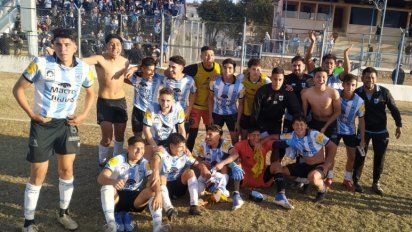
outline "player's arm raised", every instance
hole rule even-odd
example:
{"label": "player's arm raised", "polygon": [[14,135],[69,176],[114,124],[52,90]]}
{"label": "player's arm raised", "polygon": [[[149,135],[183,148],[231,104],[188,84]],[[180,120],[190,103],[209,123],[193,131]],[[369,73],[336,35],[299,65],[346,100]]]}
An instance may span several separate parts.
{"label": "player's arm raised", "polygon": [[343,63],[344,70],[339,76],[339,78],[342,82],[344,77],[344,76],[349,73],[350,73],[351,69],[350,71],[350,63],[349,54],[351,49],[353,45],[351,44],[349,47],[344,50],[344,65]]}
{"label": "player's arm raised", "polygon": [[101,55],[95,55],[85,58],[83,58],[81,59],[89,65],[98,65],[102,64],[103,61],[104,63],[104,57]]}
{"label": "player's arm raised", "polygon": [[311,42],[311,43],[308,49],[306,54],[305,55],[305,62],[308,72],[310,72],[314,70],[315,68],[315,63],[310,60],[312,57],[312,56],[314,49],[316,38],[314,31],[310,31],[309,34],[309,38]]}

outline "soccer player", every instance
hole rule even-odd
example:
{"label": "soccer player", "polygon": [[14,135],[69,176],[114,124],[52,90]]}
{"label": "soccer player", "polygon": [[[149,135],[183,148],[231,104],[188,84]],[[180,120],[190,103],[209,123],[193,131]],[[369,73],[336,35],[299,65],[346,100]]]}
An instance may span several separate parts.
{"label": "soccer player", "polygon": [[241,116],[240,125],[242,129],[241,136],[241,140],[247,139],[248,129],[251,125],[251,117],[253,106],[254,97],[257,90],[264,85],[271,82],[269,77],[261,72],[262,65],[260,59],[251,58],[248,62],[248,69],[246,74],[241,77],[243,74],[239,75],[239,79],[243,79],[242,83],[245,89],[245,93],[243,111],[243,115]]}
{"label": "soccer player", "polygon": [[184,68],[184,72],[185,74],[193,77],[196,85],[197,93],[191,113],[189,117],[189,122],[190,126],[187,144],[189,150],[192,151],[194,147],[195,142],[198,132],[199,125],[202,118],[204,125],[209,125],[208,97],[209,91],[209,84],[212,79],[221,74],[221,68],[219,64],[214,61],[214,52],[212,48],[208,46],[203,46],[201,49],[201,53],[200,57],[202,62],[197,64],[192,64]]}
{"label": "soccer player", "polygon": [[229,167],[232,175],[231,177],[234,181],[233,204],[232,210],[239,209],[244,203],[239,192],[240,183],[243,178],[243,171],[240,166],[235,163],[239,156],[237,150],[232,145],[232,144],[222,139],[223,131],[219,125],[212,125],[207,128],[205,141],[201,143],[201,144],[196,151],[195,154],[199,163],[200,176],[198,180],[199,182],[199,193],[202,195],[207,187],[213,194],[214,201],[218,202],[221,198],[221,196],[228,197],[230,195],[226,188],[229,178]]}
{"label": "soccer player", "polygon": [[[292,123],[293,132],[274,136],[273,138],[279,139],[279,141],[274,142],[273,147],[272,156],[275,156],[274,161],[271,165],[265,172],[265,181],[269,180],[273,175],[277,193],[274,200],[274,203],[288,209],[293,209],[293,207],[288,201],[285,194],[284,176],[306,178],[308,178],[309,182],[315,186],[316,186],[318,191],[314,202],[319,202],[324,198],[326,191],[326,187],[323,180],[328,170],[331,166],[334,160],[336,153],[336,144],[330,142],[329,138],[319,131],[313,130],[309,130],[306,121],[305,116],[295,116]],[[304,162],[298,162],[282,166],[281,163],[282,157],[279,156],[278,149],[280,148],[286,148],[286,156],[291,159],[296,159],[298,152],[302,155]]]}
{"label": "soccer player", "polygon": [[287,92],[283,84],[284,78],[284,70],[280,68],[273,68],[271,77],[271,83],[265,85],[258,89],[254,98],[252,116],[252,123],[258,126],[262,133],[269,135],[281,133],[282,123],[282,119],[286,109],[287,109],[290,114],[295,115],[301,113],[301,108],[298,100],[294,92],[288,91]]}
{"label": "soccer player", "polygon": [[124,135],[128,118],[127,111],[127,106],[123,86],[125,74],[128,68],[129,62],[125,57],[121,56],[123,40],[120,36],[113,34],[109,34],[105,39],[107,52],[102,55],[95,55],[82,60],[90,65],[95,65],[99,86],[97,105],[97,121],[101,128],[102,137],[99,144],[99,164],[103,166],[108,156],[109,151],[109,147],[113,138],[113,133],[115,138],[114,142],[113,157],[123,152]]}
{"label": "soccer player", "polygon": [[[127,154],[119,154],[108,161],[105,167],[98,177],[97,182],[102,185],[101,192],[101,201],[103,210],[107,224],[103,227],[105,232],[127,231],[133,231],[134,227],[132,218],[128,212],[142,212],[148,204],[153,219],[152,223],[154,232],[165,231],[168,225],[162,225],[162,202],[159,181],[149,177],[152,173],[149,163],[143,156],[145,152],[145,143],[143,138],[133,136],[128,139],[128,143]],[[150,186],[145,188],[145,183],[149,181]]]}
{"label": "soccer player", "polygon": [[[380,185],[380,178],[383,171],[384,161],[389,139],[389,134],[387,128],[386,106],[390,110],[391,114],[395,121],[396,126],[395,137],[398,139],[401,135],[402,122],[400,113],[392,96],[389,90],[377,84],[377,78],[378,74],[377,70],[371,67],[369,67],[363,70],[362,75],[363,86],[356,89],[355,93],[359,95],[364,100],[365,104],[365,154],[367,151],[370,140],[372,140],[374,154],[373,175],[373,183],[372,187],[373,191],[382,196],[383,191]],[[357,151],[355,160],[353,177],[355,189],[359,193],[364,191],[359,183],[365,159],[366,158]]]}
{"label": "soccer player", "polygon": [[[359,149],[363,149],[365,142],[364,138],[365,132],[365,122],[364,118],[365,112],[365,108],[364,101],[358,95],[354,93],[357,85],[357,76],[350,74],[346,74],[343,79],[343,90],[339,90],[341,101],[341,106],[342,112],[337,121],[337,131],[338,135],[337,142],[337,146],[342,138],[346,147],[347,157],[343,185],[350,191],[354,190],[352,179],[353,170],[353,166],[356,154],[356,147],[359,146]],[[357,116],[359,122],[358,125],[359,130],[360,144],[356,134],[356,129],[355,120]]]}
{"label": "soccer player", "polygon": [[190,197],[189,215],[201,215],[198,205],[198,182],[195,173],[191,167],[195,166],[199,163],[196,160],[186,148],[186,140],[180,133],[172,133],[169,137],[168,147],[166,150],[162,150],[154,154],[153,171],[157,173],[160,171],[161,191],[163,202],[163,207],[169,219],[170,220],[177,215],[177,211],[172,204],[170,198],[176,199],[185,195],[188,189]]}
{"label": "soccer player", "polygon": [[[134,74],[125,82],[134,86],[135,91],[134,96],[134,105],[132,115],[132,129],[135,136],[141,136],[143,129],[143,122],[144,116],[149,106],[157,102],[158,98],[158,93],[161,85],[164,80],[164,76],[155,73],[155,60],[151,57],[147,57],[142,60],[139,71],[135,71]],[[130,70],[135,70],[135,68],[129,68],[128,74]]]}
{"label": "soccer player", "polygon": [[[26,186],[24,197],[24,213],[25,221],[22,231],[29,232],[39,231],[34,221],[35,211],[41,188],[47,173],[50,157],[57,153],[57,160],[59,181],[60,209],[58,220],[66,229],[73,230],[77,229],[78,225],[69,215],[69,206],[74,188],[73,183],[73,165],[76,155],[80,150],[80,144],[77,126],[87,117],[93,103],[95,95],[92,86],[95,77],[87,64],[74,57],[77,47],[75,38],[70,30],[64,29],[54,29],[52,42],[56,51],[53,55],[42,57],[35,57],[14,86],[13,93],[18,103],[31,119],[31,123],[28,154],[26,159],[31,163],[30,179]],[[86,96],[83,111],[78,114],[75,114],[77,100],[82,86],[86,89]],[[24,91],[34,84],[34,109],[31,110]]]}
{"label": "soccer player", "polygon": [[209,117],[210,125],[215,124],[221,126],[222,128],[225,123],[228,128],[230,133],[232,144],[234,144],[238,141],[240,128],[239,122],[243,111],[243,106],[244,88],[241,80],[237,79],[234,73],[237,64],[234,60],[229,58],[224,60],[222,63],[222,76],[217,77],[216,79],[210,82],[209,105]]}
{"label": "soccer player", "polygon": [[172,132],[176,132],[176,125],[177,125],[179,133],[186,137],[186,134],[184,126],[184,122],[185,118],[184,111],[180,105],[174,101],[174,91],[169,88],[162,88],[159,92],[159,96],[158,103],[153,103],[147,110],[144,117],[143,124],[143,132],[146,139],[149,144],[154,151],[158,151],[158,146],[167,146],[168,138]]}
{"label": "soccer player", "polygon": [[[326,135],[333,142],[337,145],[337,125],[336,121],[341,113],[341,103],[339,94],[337,90],[333,88],[326,85],[327,79],[327,71],[322,69],[318,69],[315,74],[314,81],[314,86],[309,88],[302,93],[302,106],[304,115],[307,115],[310,106],[311,112],[311,120],[309,123],[309,127],[312,129],[317,130]],[[333,181],[333,171],[331,167],[327,175],[326,183],[329,188]]]}

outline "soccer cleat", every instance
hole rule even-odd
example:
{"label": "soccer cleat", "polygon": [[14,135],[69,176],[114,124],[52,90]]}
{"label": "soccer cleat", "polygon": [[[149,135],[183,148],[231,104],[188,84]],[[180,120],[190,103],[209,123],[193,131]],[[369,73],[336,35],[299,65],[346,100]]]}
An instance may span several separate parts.
{"label": "soccer cleat", "polygon": [[22,228],[22,232],[38,232],[39,230],[40,229],[36,226],[38,225],[32,224],[30,225]]}
{"label": "soccer cleat", "polygon": [[363,193],[363,189],[361,185],[357,182],[354,182],[354,188],[356,192]]}
{"label": "soccer cleat", "polygon": [[75,230],[78,228],[78,224],[67,214],[64,214],[62,217],[58,216],[57,220],[65,229],[70,230]]}
{"label": "soccer cleat", "polygon": [[249,198],[253,201],[258,202],[262,202],[264,199],[265,198],[264,195],[257,191],[253,190],[252,190],[249,195]]}
{"label": "soccer cleat", "polygon": [[111,222],[109,223],[104,225],[103,228],[103,232],[117,232],[117,226],[115,222]]}
{"label": "soccer cleat", "polygon": [[333,182],[333,178],[326,178],[324,181],[325,184],[328,189],[331,188]]}
{"label": "soccer cleat", "polygon": [[129,232],[133,231],[135,227],[135,224],[134,224],[132,216],[127,212],[125,212],[123,216],[124,231]]}
{"label": "soccer cleat", "polygon": [[123,220],[122,213],[118,212],[115,212],[115,220],[117,231],[121,231],[120,232],[124,231],[124,224]]}
{"label": "soccer cleat", "polygon": [[343,180],[343,181],[342,185],[349,191],[354,192],[355,190],[354,186],[351,180]]}
{"label": "soccer cleat", "polygon": [[178,216],[178,212],[175,208],[171,208],[167,210],[166,213],[167,216],[169,221],[171,222],[172,220]]}
{"label": "soccer cleat", "polygon": [[284,208],[288,209],[292,209],[294,208],[288,201],[284,193],[278,193],[275,197],[274,202],[275,204],[283,207]]}
{"label": "soccer cleat", "polygon": [[327,191],[323,192],[318,192],[314,201],[316,202],[320,202],[324,199],[326,192]]}
{"label": "soccer cleat", "polygon": [[192,215],[201,215],[202,213],[197,205],[191,205],[189,208],[189,214]]}
{"label": "soccer cleat", "polygon": [[244,203],[244,202],[239,193],[237,192],[235,192],[232,197],[233,199],[233,205],[232,210],[236,210],[240,208],[241,208]]}
{"label": "soccer cleat", "polygon": [[170,225],[166,224],[167,225],[160,225],[154,226],[153,231],[154,232],[167,232],[171,231],[171,229]]}
{"label": "soccer cleat", "polygon": [[372,189],[375,193],[379,195],[383,195],[383,193],[384,193],[382,188],[381,187],[379,182],[375,182],[377,183],[373,183],[372,188]]}

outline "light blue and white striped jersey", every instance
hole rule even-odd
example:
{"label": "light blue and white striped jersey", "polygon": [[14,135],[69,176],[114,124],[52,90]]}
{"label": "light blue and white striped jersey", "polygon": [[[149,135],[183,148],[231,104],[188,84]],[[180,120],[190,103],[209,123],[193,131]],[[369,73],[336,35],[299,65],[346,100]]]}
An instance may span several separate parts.
{"label": "light blue and white striped jersey", "polygon": [[222,76],[218,76],[215,81],[210,82],[209,91],[213,92],[214,100],[213,113],[221,115],[231,115],[237,113],[237,100],[244,98],[245,90],[241,80],[239,79],[235,79],[234,83],[225,83]]}
{"label": "light blue and white striped jersey", "polygon": [[110,159],[104,167],[112,171],[110,178],[115,180],[122,179],[126,179],[126,183],[122,190],[136,191],[140,191],[145,188],[144,183],[147,179],[147,176],[151,175],[152,171],[148,161],[142,157],[136,164],[132,165],[128,163],[127,154],[120,154]]}
{"label": "light blue and white striped jersey", "polygon": [[287,151],[286,155],[292,159],[295,159],[298,153],[305,157],[312,157],[316,155],[322,148],[324,146],[329,142],[329,138],[322,133],[318,131],[314,130],[309,130],[305,136],[301,138],[298,137],[295,132],[280,134],[280,140],[285,141],[291,150]]}
{"label": "light blue and white striped jersey", "polygon": [[219,143],[218,148],[214,149],[208,146],[206,142],[205,141],[201,143],[199,147],[195,150],[195,156],[204,159],[204,161],[212,167],[217,163],[218,163],[225,159],[223,158],[228,155],[230,150],[233,148],[233,145],[228,141],[222,139]]}
{"label": "light blue and white striped jersey", "polygon": [[327,81],[326,85],[332,88],[337,89],[337,90],[342,89],[342,83],[340,79],[339,80],[339,75],[337,75],[331,74],[333,75],[329,75]]}
{"label": "light blue and white striped jersey", "polygon": [[187,75],[185,75],[182,79],[178,80],[177,80],[173,78],[164,78],[164,82],[163,83],[164,87],[166,87],[171,88],[174,92],[174,97],[175,101],[180,103],[183,109],[186,109],[188,102],[189,94],[192,93],[196,93],[196,88],[195,83],[192,77]]}
{"label": "light blue and white striped jersey", "polygon": [[365,107],[363,99],[357,95],[355,92],[353,96],[350,100],[346,100],[342,95],[342,90],[339,91],[341,98],[341,109],[342,111],[340,116],[338,117],[337,122],[337,133],[343,135],[352,135],[356,134],[356,130],[355,119],[357,117],[362,118],[360,117],[364,117],[365,113]]}
{"label": "light blue and white striped jersey", "polygon": [[173,104],[171,111],[167,115],[163,115],[161,111],[160,104],[158,103],[153,103],[147,110],[145,114],[143,121],[144,125],[148,126],[150,127],[153,138],[156,142],[168,139],[170,134],[176,132],[176,124],[184,123],[185,119],[185,114],[183,109],[178,102]]}
{"label": "light blue and white striped jersey", "polygon": [[36,57],[23,72],[23,75],[27,81],[34,83],[35,90],[34,97],[34,113],[39,114],[44,117],[62,119],[74,114],[76,108],[77,100],[80,94],[81,86],[88,88],[92,86],[95,78],[95,75],[88,65],[79,59],[75,58],[74,67],[65,67],[57,62],[57,56]]}
{"label": "light blue and white striped jersey", "polygon": [[173,181],[178,180],[185,170],[191,167],[196,161],[193,157],[188,155],[184,152],[183,151],[180,155],[174,156],[171,155],[169,149],[162,151],[158,153],[161,159],[161,168],[160,175],[165,175],[167,179],[167,181]]}
{"label": "light blue and white striped jersey", "polygon": [[158,101],[158,94],[164,80],[164,76],[159,74],[155,73],[152,79],[148,80],[142,77],[141,76],[139,70],[133,74],[133,76],[129,79],[134,87],[135,92],[134,94],[134,98],[133,102],[134,106],[142,111],[146,111],[150,105]]}

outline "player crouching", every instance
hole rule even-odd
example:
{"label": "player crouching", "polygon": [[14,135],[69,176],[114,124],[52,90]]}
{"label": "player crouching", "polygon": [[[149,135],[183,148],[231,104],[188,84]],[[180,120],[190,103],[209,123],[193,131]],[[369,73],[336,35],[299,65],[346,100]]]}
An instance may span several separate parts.
{"label": "player crouching", "polygon": [[[272,148],[272,155],[274,155],[274,161],[268,169],[267,168],[264,177],[267,182],[272,175],[274,178],[274,182],[277,189],[277,194],[275,197],[274,203],[288,209],[292,209],[293,207],[288,201],[285,195],[285,191],[284,176],[293,177],[309,178],[308,179],[310,183],[317,187],[318,191],[314,202],[319,202],[324,198],[326,191],[326,187],[324,183],[325,175],[330,168],[336,154],[336,146],[333,142],[329,142],[329,138],[322,133],[315,130],[309,130],[304,116],[296,116],[292,122],[293,132],[291,133],[282,134],[276,137],[280,140],[275,142],[274,141]],[[282,158],[279,154],[279,148],[286,148],[286,155],[291,159],[295,159],[298,153],[302,155],[304,162],[298,162],[282,166],[281,163]]]}
{"label": "player crouching", "polygon": [[[128,139],[128,143],[127,154],[121,154],[116,156],[109,160],[105,167],[98,177],[98,183],[102,185],[101,192],[101,198],[102,206],[107,224],[103,227],[105,232],[127,231],[133,231],[134,226],[131,217],[128,212],[142,212],[148,204],[153,219],[152,223],[154,232],[165,231],[169,229],[168,225],[162,225],[162,202],[159,182],[149,177],[152,173],[148,161],[143,157],[145,150],[145,143],[143,138],[134,136]],[[151,181],[150,187],[144,187],[147,180]]]}

